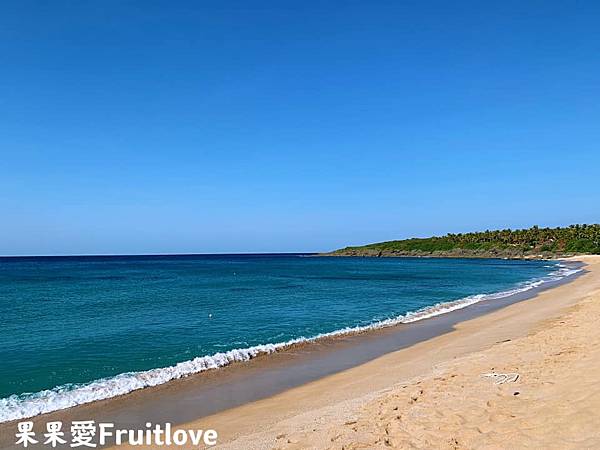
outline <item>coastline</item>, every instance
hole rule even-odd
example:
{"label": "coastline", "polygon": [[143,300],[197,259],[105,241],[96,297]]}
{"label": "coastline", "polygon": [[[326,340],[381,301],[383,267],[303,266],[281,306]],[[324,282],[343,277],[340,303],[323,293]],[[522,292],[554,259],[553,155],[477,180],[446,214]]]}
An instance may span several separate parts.
{"label": "coastline", "polygon": [[549,252],[544,253],[534,252],[526,253],[506,251],[470,250],[460,249],[449,251],[438,250],[430,251],[387,251],[362,249],[359,251],[342,249],[313,255],[317,257],[330,257],[334,258],[353,257],[382,258],[446,258],[453,259],[457,258],[464,259],[495,259],[518,260],[567,260],[576,258],[578,254],[570,253],[559,253],[557,254]]}
{"label": "coastline", "polygon": [[[600,334],[593,319],[600,311],[600,256],[585,256],[571,259],[586,263],[586,273],[572,282],[540,293],[532,298],[458,324],[453,331],[381,357],[367,363],[277,395],[186,424],[187,428],[214,428],[220,431],[219,448],[235,449],[282,448],[374,448],[379,447],[416,448],[597,448],[600,443],[600,433],[597,429],[600,392],[597,386]],[[488,372],[520,373],[518,382],[497,385],[481,375]],[[574,372],[578,377],[576,384],[571,378]]]}
{"label": "coastline", "polygon": [[[337,343],[341,340],[352,340],[355,347],[364,347],[363,336],[377,337],[379,330],[390,328],[402,336],[395,341],[376,346],[372,345],[361,351],[346,351],[347,355],[340,355],[332,351],[326,364],[320,364],[318,368],[304,368],[303,376],[285,374],[294,381],[274,379],[272,384],[267,388],[252,387],[253,394],[243,396],[247,402],[275,394],[280,391],[365,362],[374,358],[446,332],[456,323],[533,295],[539,290],[548,289],[558,284],[569,282],[580,270],[576,264],[559,264],[553,266],[553,270],[538,278],[532,278],[501,290],[475,294],[455,300],[444,301],[408,311],[403,314],[352,327],[341,328],[311,336],[299,337],[286,341],[262,344],[244,348],[239,348],[186,360],[171,366],[160,367],[138,372],[128,372],[78,385],[65,385],[21,397],[14,396],[0,400],[0,422],[11,422],[97,402],[114,399],[145,389],[155,389],[161,385],[180,382],[184,379],[233,366],[246,366],[248,362],[258,358],[268,364],[272,362],[266,356],[282,358],[276,355],[304,351],[319,352],[323,344]],[[485,304],[477,308],[469,308],[469,313],[451,316],[428,323],[422,328],[412,329],[409,324],[451,313],[481,303]],[[206,415],[242,404],[240,400],[224,402],[214,399],[220,405],[207,409],[202,409],[201,414]],[[316,366],[314,359],[306,362],[304,366]]]}
{"label": "coastline", "polygon": [[[505,304],[529,303],[520,301],[538,293],[534,291],[523,297],[508,298],[503,305],[502,299],[491,302],[481,302],[464,309],[448,313],[414,324],[406,324],[355,335],[335,337],[304,345],[239,364],[179,380],[163,385],[100,401],[34,417],[33,422],[45,422],[51,420],[76,420],[84,415],[94,419],[132,425],[148,420],[155,422],[189,423],[196,417],[208,416],[193,423],[207,427],[204,423],[224,415],[237,424],[236,409],[249,407],[290,392],[317,384],[368,365],[397,352],[408,352],[433,340],[452,334],[462,323],[491,315],[510,307]],[[290,382],[277,385],[275,391],[261,391],[260,386],[248,384],[247,378],[266,379],[270,385],[286,370],[293,372],[300,366],[300,375]],[[218,396],[227,396],[232,382],[239,385],[235,393],[239,397],[231,404],[219,404]],[[215,427],[224,439],[234,438],[233,434],[228,438],[222,424]],[[399,343],[398,338],[405,330],[410,338]],[[14,422],[0,423],[0,429],[14,427]],[[197,408],[198,402],[209,403],[209,409]],[[9,442],[0,441],[0,448],[10,448]],[[216,414],[211,414],[210,404],[216,403]],[[140,411],[148,411],[148,406],[150,410],[144,418],[140,418]],[[258,388],[258,397],[248,393]],[[561,287],[554,287],[547,291],[542,292],[552,292]],[[314,371],[314,366],[320,367],[321,371]],[[339,364],[331,366],[330,361],[335,361]],[[275,395],[264,400],[259,398]],[[579,281],[570,281],[569,286]],[[155,400],[148,403],[149,397]],[[205,395],[210,391],[212,395]]]}

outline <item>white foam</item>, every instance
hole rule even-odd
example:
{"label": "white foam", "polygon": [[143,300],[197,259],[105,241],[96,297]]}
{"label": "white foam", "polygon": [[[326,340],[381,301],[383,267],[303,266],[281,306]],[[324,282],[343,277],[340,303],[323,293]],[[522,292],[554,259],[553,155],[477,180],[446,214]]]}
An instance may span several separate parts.
{"label": "white foam", "polygon": [[301,337],[285,342],[259,345],[247,348],[235,349],[208,356],[199,357],[168,367],[136,372],[129,372],[83,384],[69,384],[31,394],[13,395],[0,400],[0,423],[8,421],[32,417],[37,415],[122,395],[142,388],[159,385],[177,379],[208,370],[220,368],[235,362],[247,361],[259,355],[273,353],[296,344],[311,342],[323,338],[354,334],[401,324],[414,322],[457,310],[482,301],[503,298],[530,290],[549,282],[556,281],[577,274],[582,269],[574,269],[558,263],[559,269],[543,278],[527,282],[511,290],[489,294],[478,294],[454,301],[440,303],[416,311],[363,326],[349,327],[310,337]]}

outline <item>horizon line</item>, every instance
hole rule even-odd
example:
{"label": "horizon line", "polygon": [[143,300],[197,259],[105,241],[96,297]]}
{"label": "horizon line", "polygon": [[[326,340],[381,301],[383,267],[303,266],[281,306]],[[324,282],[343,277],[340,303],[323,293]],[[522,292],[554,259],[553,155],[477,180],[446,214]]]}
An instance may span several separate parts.
{"label": "horizon line", "polygon": [[305,252],[238,252],[234,253],[228,252],[206,253],[133,253],[117,253],[113,254],[109,253],[89,254],[37,254],[15,255],[0,255],[0,259],[7,258],[52,258],[85,257],[124,257],[147,256],[218,256],[241,255],[290,255],[313,254],[318,254],[323,252],[307,251]]}

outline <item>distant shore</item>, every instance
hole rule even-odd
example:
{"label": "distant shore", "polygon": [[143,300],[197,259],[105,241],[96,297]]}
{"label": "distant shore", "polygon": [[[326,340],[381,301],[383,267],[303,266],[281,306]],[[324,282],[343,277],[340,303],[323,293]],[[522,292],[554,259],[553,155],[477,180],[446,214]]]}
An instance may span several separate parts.
{"label": "distant shore", "polygon": [[573,258],[578,255],[570,253],[559,254],[553,253],[535,253],[537,252],[526,253],[516,250],[504,249],[482,250],[455,249],[451,250],[438,250],[430,251],[408,250],[384,250],[372,248],[349,248],[318,254],[318,256],[325,257],[406,257],[429,258],[460,258],[503,259],[533,259],[552,260]]}
{"label": "distant shore", "polygon": [[508,229],[463,233],[449,233],[443,236],[435,236],[423,238],[414,238],[381,242],[364,245],[347,247],[321,254],[321,256],[399,257],[495,258],[516,259],[560,259],[589,254],[600,254],[600,224],[576,224],[568,227],[542,228],[536,226],[526,229]]}

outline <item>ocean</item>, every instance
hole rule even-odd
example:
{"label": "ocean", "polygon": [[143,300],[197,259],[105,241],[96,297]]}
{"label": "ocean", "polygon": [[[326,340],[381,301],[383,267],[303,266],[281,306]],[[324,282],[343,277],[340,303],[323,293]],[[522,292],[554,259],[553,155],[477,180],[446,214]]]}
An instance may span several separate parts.
{"label": "ocean", "polygon": [[420,320],[481,301],[489,301],[528,290],[573,274],[576,270],[558,262],[475,259],[373,258],[328,258],[297,254],[264,254],[260,255],[208,255],[0,258],[0,422],[28,417],[96,400],[108,398],[175,379],[282,349],[293,343]]}

